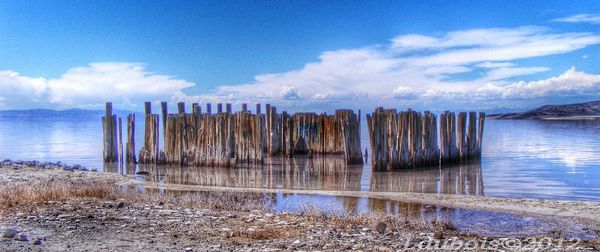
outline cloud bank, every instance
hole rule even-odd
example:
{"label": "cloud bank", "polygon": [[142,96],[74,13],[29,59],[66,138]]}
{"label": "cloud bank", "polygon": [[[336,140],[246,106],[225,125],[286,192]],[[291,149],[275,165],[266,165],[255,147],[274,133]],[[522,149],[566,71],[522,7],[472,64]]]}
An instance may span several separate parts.
{"label": "cloud bank", "polygon": [[553,21],[557,22],[576,23],[600,24],[600,14],[577,14],[579,15],[575,15],[567,17],[555,19]]}
{"label": "cloud bank", "polygon": [[42,107],[65,108],[71,107],[90,108],[102,107],[105,101],[112,101],[118,106],[133,108],[143,106],[142,101],[147,100],[163,99],[174,95],[183,89],[195,85],[184,80],[176,79],[170,76],[146,72],[144,64],[136,63],[106,62],[102,63],[92,63],[87,66],[71,68],[59,77],[54,79],[27,77],[13,71],[0,71],[0,106],[11,108],[23,108]]}
{"label": "cloud bank", "polygon": [[545,27],[524,26],[513,28],[495,28],[462,30],[432,35],[406,34],[395,37],[385,44],[323,52],[315,62],[308,63],[299,69],[278,73],[258,74],[252,83],[218,86],[212,93],[190,94],[187,88],[196,84],[170,76],[148,72],[144,64],[111,62],[91,64],[87,66],[68,69],[60,78],[50,79],[24,76],[10,70],[0,72],[0,105],[6,108],[25,107],[99,107],[107,100],[128,108],[142,107],[141,100],[169,99],[174,102],[179,101],[193,102],[272,103],[291,110],[310,109],[320,111],[343,107],[356,108],[371,108],[379,105],[398,108],[409,107],[434,110],[471,108],[478,109],[531,105],[532,101],[555,102],[598,97],[600,93],[600,75],[587,73],[571,68],[554,77],[533,81],[518,81],[524,76],[546,72],[552,70],[546,66],[519,65],[518,60],[568,53],[600,43],[600,34],[584,32],[570,32],[556,33]]}

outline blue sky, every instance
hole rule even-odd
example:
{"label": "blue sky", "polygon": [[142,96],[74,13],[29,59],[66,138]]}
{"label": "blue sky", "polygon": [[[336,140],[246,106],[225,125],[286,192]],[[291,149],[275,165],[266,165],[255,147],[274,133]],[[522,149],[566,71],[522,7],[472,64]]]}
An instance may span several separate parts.
{"label": "blue sky", "polygon": [[122,108],[141,110],[143,100],[195,101],[200,102],[269,102],[293,110],[329,111],[337,107],[372,109],[376,105],[401,108],[408,107],[436,110],[453,109],[508,110],[528,108],[547,103],[562,103],[592,100],[600,98],[600,2],[592,1],[241,1],[0,1],[0,109],[45,107],[52,108],[96,108],[109,99]]}

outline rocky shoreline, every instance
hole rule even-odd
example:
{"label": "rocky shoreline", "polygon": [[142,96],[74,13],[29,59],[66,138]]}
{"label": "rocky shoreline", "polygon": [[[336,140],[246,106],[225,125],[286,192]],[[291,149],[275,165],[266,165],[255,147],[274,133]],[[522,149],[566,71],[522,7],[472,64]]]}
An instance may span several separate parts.
{"label": "rocky shoreline", "polygon": [[[506,241],[483,237],[457,231],[451,223],[442,219],[423,220],[401,215],[392,216],[376,213],[369,215],[345,216],[310,210],[294,213],[272,211],[264,200],[264,194],[249,192],[218,192],[214,191],[165,193],[152,189],[142,190],[122,190],[129,178],[121,174],[86,172],[82,169],[54,163],[11,161],[0,162],[0,223],[0,250],[5,251],[96,251],[100,250],[117,251],[220,251],[224,250],[253,251],[324,250],[392,251],[426,249],[440,249],[444,246],[463,246],[476,244],[487,250],[506,249]],[[596,241],[573,242],[558,237],[548,237],[552,248],[562,248],[575,245],[598,250],[600,246]],[[536,237],[515,237],[522,238],[521,246],[537,246]]]}

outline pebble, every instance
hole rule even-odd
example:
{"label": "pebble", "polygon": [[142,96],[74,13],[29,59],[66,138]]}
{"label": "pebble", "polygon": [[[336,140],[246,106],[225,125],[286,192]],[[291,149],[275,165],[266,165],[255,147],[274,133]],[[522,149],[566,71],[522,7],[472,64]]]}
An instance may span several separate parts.
{"label": "pebble", "polygon": [[3,238],[7,238],[11,239],[15,237],[18,233],[19,232],[15,229],[13,228],[9,228],[4,231],[2,236]]}
{"label": "pebble", "polygon": [[375,229],[378,233],[383,234],[385,233],[387,226],[388,225],[382,222],[380,222],[376,224]]}
{"label": "pebble", "polygon": [[125,203],[123,202],[118,202],[118,204],[116,206],[117,209],[123,208],[125,205]]}
{"label": "pebble", "polygon": [[35,241],[34,239],[33,245],[41,245],[42,244],[42,240],[40,239],[36,239]]}
{"label": "pebble", "polygon": [[17,234],[14,238],[14,240],[21,241],[29,241],[28,234],[26,233],[21,233]]}

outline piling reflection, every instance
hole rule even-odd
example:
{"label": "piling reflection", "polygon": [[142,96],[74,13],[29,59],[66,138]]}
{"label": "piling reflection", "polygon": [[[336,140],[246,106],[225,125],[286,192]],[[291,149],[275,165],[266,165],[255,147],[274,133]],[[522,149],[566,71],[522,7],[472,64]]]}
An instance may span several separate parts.
{"label": "piling reflection", "polygon": [[343,157],[327,157],[318,156],[311,158],[296,158],[292,159],[276,157],[267,159],[263,165],[251,166],[246,166],[235,168],[167,166],[140,164],[137,171],[145,171],[150,174],[144,177],[151,182],[207,186],[263,188],[273,189],[277,188],[296,189],[339,190],[360,190],[360,183],[362,175],[362,166],[346,166]]}
{"label": "piling reflection", "polygon": [[451,166],[445,166],[440,168],[412,169],[394,172],[373,172],[371,177],[370,190],[373,191],[412,192],[419,193],[435,193],[450,194],[473,195],[484,196],[484,190],[481,165],[480,162],[469,162]]}

